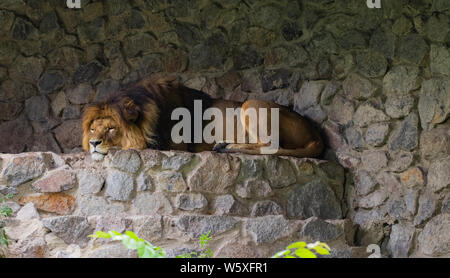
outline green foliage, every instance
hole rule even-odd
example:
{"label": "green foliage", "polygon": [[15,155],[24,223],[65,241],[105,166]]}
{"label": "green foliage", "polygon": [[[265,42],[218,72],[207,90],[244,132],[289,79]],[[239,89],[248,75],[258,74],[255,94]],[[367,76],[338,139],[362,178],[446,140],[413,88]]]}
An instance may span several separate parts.
{"label": "green foliage", "polygon": [[309,245],[305,242],[297,242],[293,243],[286,247],[286,249],[276,253],[272,258],[317,258],[317,255],[311,251],[315,251],[317,254],[324,255],[329,255],[331,249],[326,243],[322,243],[318,241]]}
{"label": "green foliage", "polygon": [[213,257],[213,253],[211,249],[205,247],[212,238],[210,235],[210,231],[206,234],[202,234],[200,237],[200,244],[202,251],[199,255],[197,252],[192,252],[176,256],[176,258],[209,258]]}
{"label": "green foliage", "polygon": [[[115,231],[110,231],[106,233],[102,231],[97,231],[95,234],[87,236],[93,238],[109,238],[113,240],[120,240],[124,245],[127,249],[137,250],[139,258],[166,258],[166,252],[160,247],[154,246],[147,241],[138,237],[134,233],[130,231],[126,231],[124,235]],[[214,256],[210,249],[206,249],[206,246],[211,239],[209,232],[200,236],[200,244],[203,251],[199,254],[196,252],[192,252],[176,256],[176,258],[205,258]]]}
{"label": "green foliage", "polygon": [[7,217],[13,212],[11,208],[7,206],[2,206],[0,209],[0,216]]}
{"label": "green foliage", "polygon": [[11,194],[4,195],[0,194],[0,203],[2,203],[0,209],[0,216],[5,217],[7,217],[13,213],[12,209],[5,205],[3,203],[7,200],[13,197],[13,195]]}
{"label": "green foliage", "polygon": [[127,249],[137,250],[139,258],[163,258],[166,256],[166,252],[160,247],[153,246],[152,244],[145,240],[137,237],[134,233],[130,231],[126,231],[124,235],[115,231],[110,231],[107,233],[101,231],[97,231],[94,235],[89,235],[89,237],[96,238],[110,238],[113,240],[120,240],[124,245]]}
{"label": "green foliage", "polygon": [[8,246],[8,240],[5,232],[3,228],[1,228],[0,231],[0,246],[3,245]]}

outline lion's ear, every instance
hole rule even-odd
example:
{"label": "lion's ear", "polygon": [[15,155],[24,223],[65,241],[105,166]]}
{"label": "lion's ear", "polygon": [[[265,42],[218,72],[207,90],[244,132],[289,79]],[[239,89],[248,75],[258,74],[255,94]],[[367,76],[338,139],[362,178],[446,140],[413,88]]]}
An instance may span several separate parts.
{"label": "lion's ear", "polygon": [[138,119],[139,115],[139,108],[131,98],[127,97],[121,101],[121,105],[122,113],[125,119],[125,120],[129,121],[134,122]]}

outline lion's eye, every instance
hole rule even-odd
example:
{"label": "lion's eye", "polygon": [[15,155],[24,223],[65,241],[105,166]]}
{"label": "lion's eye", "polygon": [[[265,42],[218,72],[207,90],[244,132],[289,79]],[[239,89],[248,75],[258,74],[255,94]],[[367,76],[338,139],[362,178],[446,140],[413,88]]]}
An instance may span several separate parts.
{"label": "lion's eye", "polygon": [[94,133],[94,129],[92,127],[90,130],[91,133]]}
{"label": "lion's eye", "polygon": [[114,132],[115,130],[115,128],[109,128],[108,131],[110,132]]}

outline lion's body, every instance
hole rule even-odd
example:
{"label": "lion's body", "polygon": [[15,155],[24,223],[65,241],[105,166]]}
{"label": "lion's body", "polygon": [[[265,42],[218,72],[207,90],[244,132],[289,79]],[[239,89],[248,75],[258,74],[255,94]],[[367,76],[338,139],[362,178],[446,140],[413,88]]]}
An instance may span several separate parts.
{"label": "lion's body", "polygon": [[[275,154],[302,157],[314,157],[320,155],[323,149],[323,143],[317,131],[303,117],[283,106],[270,102],[255,100],[249,100],[244,103],[219,99],[213,99],[202,92],[187,88],[172,80],[151,77],[143,80],[127,88],[105,102],[95,104],[87,108],[83,115],[83,148],[87,151],[104,155],[111,147],[119,147],[125,149],[134,149],[155,148],[163,150],[180,150],[196,152],[213,150],[214,144],[199,143],[177,144],[172,141],[171,134],[172,127],[179,121],[170,119],[174,108],[185,107],[193,116],[194,112],[194,100],[202,100],[202,112],[211,107],[219,109],[226,116],[226,108],[242,108],[242,112],[254,107],[258,112],[258,108],[279,108],[279,135],[280,147]],[[240,152],[250,154],[261,154],[260,148],[266,145],[262,143],[256,135],[258,144],[226,144],[225,148],[217,150],[223,152]],[[242,114],[240,119],[236,117],[223,117],[223,126],[225,127],[227,121],[234,121],[234,127],[237,127],[237,121],[240,120],[245,127],[247,137],[255,136],[248,128],[248,118],[243,119]],[[237,128],[235,128],[233,136],[235,143],[237,138]],[[223,134],[223,141],[228,138],[224,127]],[[194,117],[192,117],[192,127],[194,127]],[[209,122],[204,121],[203,127]],[[193,130],[190,135],[194,136]]]}

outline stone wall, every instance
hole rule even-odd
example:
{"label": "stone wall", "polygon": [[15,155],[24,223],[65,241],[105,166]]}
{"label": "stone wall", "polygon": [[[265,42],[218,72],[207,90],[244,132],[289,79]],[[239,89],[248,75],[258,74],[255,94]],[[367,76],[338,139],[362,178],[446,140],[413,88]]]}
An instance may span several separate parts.
{"label": "stone wall", "polygon": [[450,2],[446,0],[382,0],[382,9],[368,9],[364,0],[304,1],[200,1],[124,1],[114,0],[96,1],[82,0],[82,10],[68,10],[61,1],[6,0],[0,3],[0,141],[0,152],[15,153],[26,151],[78,152],[80,145],[80,113],[87,103],[106,98],[109,94],[128,83],[150,73],[159,72],[177,75],[187,86],[202,90],[213,96],[237,100],[252,98],[271,100],[290,107],[315,122],[322,130],[328,146],[324,159],[337,162],[345,168],[344,210],[342,216],[357,225],[355,245],[380,244],[383,254],[396,257],[407,256],[441,256],[450,253],[448,234],[441,231],[449,230],[450,138],[448,117],[450,112],[449,31]]}
{"label": "stone wall", "polygon": [[9,248],[3,250],[7,257],[89,257],[132,256],[137,254],[125,250],[121,244],[104,240],[94,240],[86,237],[96,231],[116,230],[120,233],[130,229],[153,244],[162,247],[172,256],[199,249],[199,236],[210,232],[213,239],[210,246],[216,257],[270,257],[294,241],[302,240],[310,242],[318,240],[328,242],[333,249],[333,256],[346,257],[368,255],[363,248],[353,246],[355,229],[351,221],[342,219],[346,207],[343,201],[345,176],[343,168],[336,163],[319,160],[283,158],[267,156],[229,155],[206,152],[198,154],[148,150],[144,151],[118,151],[107,156],[104,162],[96,162],[84,153],[59,156],[53,153],[30,153],[15,155],[0,155],[2,166],[0,180],[1,190],[16,194],[7,204],[15,212],[1,224],[10,240]]}

